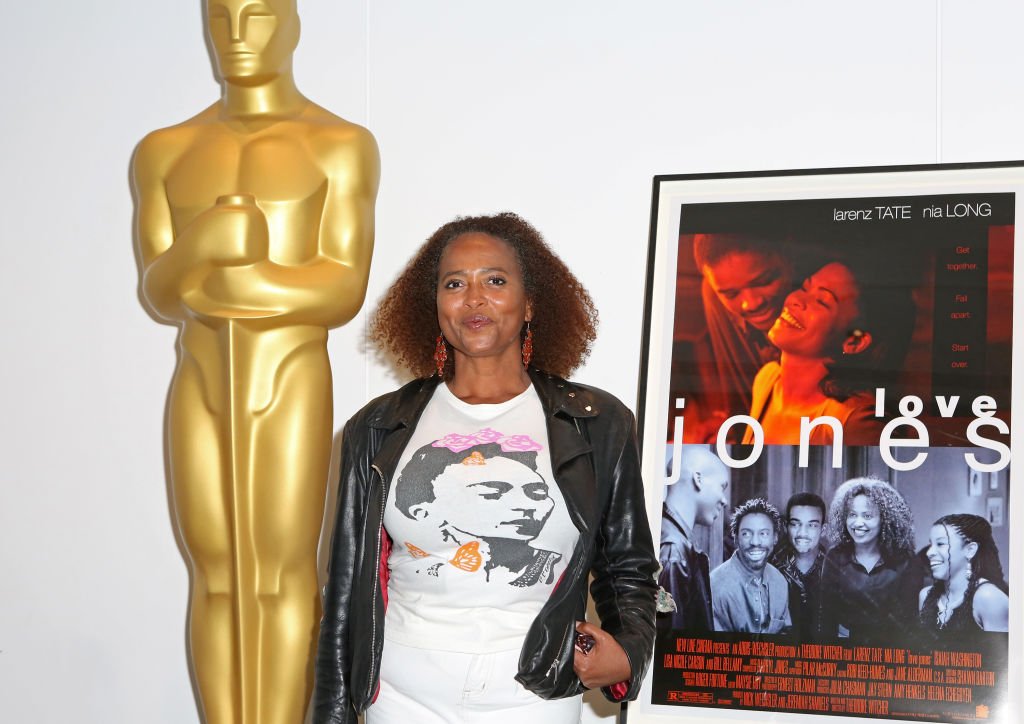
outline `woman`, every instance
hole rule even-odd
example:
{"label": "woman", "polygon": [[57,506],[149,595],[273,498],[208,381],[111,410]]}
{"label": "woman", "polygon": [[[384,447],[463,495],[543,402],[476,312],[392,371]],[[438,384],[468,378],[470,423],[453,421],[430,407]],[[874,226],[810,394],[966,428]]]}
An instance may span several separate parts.
{"label": "woman", "polygon": [[923,627],[941,638],[949,636],[958,641],[961,635],[975,631],[1007,631],[1009,612],[1007,588],[990,524],[984,517],[970,514],[951,514],[939,518],[932,526],[927,556],[934,583],[922,589],[919,596],[920,620]]}
{"label": "woman", "polygon": [[[799,444],[802,418],[833,417],[842,427],[844,445],[876,445],[884,421],[874,417],[874,388],[883,387],[899,373],[913,328],[915,309],[906,284],[881,284],[869,288],[864,280],[871,279],[870,269],[850,262],[833,261],[822,266],[804,281],[801,287],[788,295],[780,315],[768,332],[768,338],[780,351],[779,361],[766,363],[756,375],[753,386],[750,416],[760,422],[766,444]],[[827,423],[812,427],[809,440],[813,444],[831,444],[835,433]],[[753,443],[753,430],[748,429],[743,442]]]}
{"label": "woman", "polygon": [[[372,338],[419,379],[368,404],[346,424],[339,501],[316,669],[315,722],[351,722],[364,710],[367,724],[476,721],[578,722],[582,689],[599,687],[614,701],[635,697],[650,657],[654,632],[656,560],[645,513],[632,415],[608,393],[562,379],[583,361],[595,336],[596,312],[586,291],[529,224],[514,214],[456,219],[435,231],[382,300],[373,323]],[[584,622],[588,576],[602,626]]]}
{"label": "woman", "polygon": [[913,522],[911,512],[904,498],[888,483],[874,478],[854,478],[844,483],[837,489],[829,509],[828,535],[833,546],[825,556],[822,571],[819,621],[822,636],[857,639],[857,643],[884,643],[902,635],[916,617],[916,598],[924,574],[914,562]]}

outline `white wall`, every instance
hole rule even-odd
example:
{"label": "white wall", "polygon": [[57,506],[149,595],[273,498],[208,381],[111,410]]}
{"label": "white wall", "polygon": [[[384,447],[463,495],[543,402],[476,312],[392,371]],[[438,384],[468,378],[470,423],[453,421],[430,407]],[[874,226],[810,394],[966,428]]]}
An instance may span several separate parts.
{"label": "white wall", "polygon": [[[1019,42],[1024,6],[1013,0],[966,2],[863,0],[857,3],[653,0],[642,2],[521,0],[517,3],[299,0],[305,29],[295,64],[300,87],[321,104],[374,130],[384,157],[376,253],[369,298],[376,299],[408,255],[436,226],[457,214],[513,209],[532,219],[590,288],[603,317],[592,360],[577,376],[635,401],[651,182],[655,173],[1024,159],[1024,46]],[[183,653],[187,577],[170,526],[162,457],[162,409],[174,359],[174,329],[154,324],[138,304],[127,171],[132,148],[147,130],[182,120],[217,97],[202,38],[199,2],[30,2],[6,5],[0,128],[0,239],[6,263],[0,266],[3,342],[2,493],[0,500],[0,719],[12,722],[188,722],[197,720]],[[363,318],[332,335],[337,425],[366,400],[394,386],[394,378],[361,350]]]}

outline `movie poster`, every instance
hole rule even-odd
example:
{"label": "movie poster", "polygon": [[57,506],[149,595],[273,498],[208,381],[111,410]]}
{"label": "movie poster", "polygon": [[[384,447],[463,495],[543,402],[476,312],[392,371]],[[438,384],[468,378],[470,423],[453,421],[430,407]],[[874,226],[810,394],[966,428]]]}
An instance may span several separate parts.
{"label": "movie poster", "polygon": [[1011,425],[1015,214],[1024,190],[1020,166],[995,165],[667,178],[656,179],[640,416],[648,507],[662,565],[658,635],[653,665],[640,700],[628,709],[628,722],[668,722],[698,715],[716,721],[809,721],[823,715],[869,720],[1018,723],[1021,687],[1009,686],[1022,658],[1017,584],[1020,506],[1009,497],[1017,432]]}

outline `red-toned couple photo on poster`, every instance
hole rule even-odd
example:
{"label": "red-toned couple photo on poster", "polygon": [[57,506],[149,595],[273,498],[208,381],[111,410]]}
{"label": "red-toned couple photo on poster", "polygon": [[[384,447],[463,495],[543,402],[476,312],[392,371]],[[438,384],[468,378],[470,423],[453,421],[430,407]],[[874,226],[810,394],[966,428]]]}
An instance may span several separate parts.
{"label": "red-toned couple photo on poster", "polygon": [[[800,444],[802,417],[812,420],[805,437],[811,444],[877,445],[887,424],[897,417],[914,417],[924,425],[926,446],[977,444],[968,435],[977,398],[991,399],[985,411],[1004,421],[1009,419],[1014,196],[1010,194],[966,194],[686,205],[681,211],[668,402],[685,419],[683,442],[715,442],[721,433],[730,442],[752,442],[758,434],[766,444]],[[992,426],[975,436],[1007,443],[1008,437]],[[889,437],[918,436],[904,426],[895,425]],[[677,414],[669,418],[670,440]]]}

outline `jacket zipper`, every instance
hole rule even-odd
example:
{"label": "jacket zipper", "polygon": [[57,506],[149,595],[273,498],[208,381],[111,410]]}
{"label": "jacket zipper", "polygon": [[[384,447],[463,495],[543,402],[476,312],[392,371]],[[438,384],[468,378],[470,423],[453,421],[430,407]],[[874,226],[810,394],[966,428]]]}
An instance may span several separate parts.
{"label": "jacket zipper", "polygon": [[[553,660],[546,673],[544,678],[553,678],[557,672],[557,667],[559,662],[559,658],[557,655]],[[564,646],[569,635],[568,629],[563,637],[563,638],[558,650],[561,651]],[[570,625],[574,625],[572,621]]]}
{"label": "jacket zipper", "polygon": [[[563,649],[568,638],[575,630],[575,621],[570,621],[569,626],[566,631],[559,647],[558,652],[549,667],[544,678],[551,678],[553,674],[556,670],[560,660],[560,652]],[[582,555],[576,563],[574,573],[580,569],[583,558]],[[564,576],[568,577],[568,570]]]}
{"label": "jacket zipper", "polygon": [[[382,548],[383,520],[386,505],[385,480],[382,470],[376,465],[370,467],[380,476],[381,486],[380,520],[377,533],[377,545],[373,575],[374,579],[373,594],[371,606],[371,640],[369,673],[371,673],[370,680],[374,679],[372,675],[375,669],[376,650],[377,608],[377,595],[380,582],[380,561]],[[367,702],[372,697],[372,693],[367,689],[366,696]]]}
{"label": "jacket zipper", "polygon": [[[564,646],[569,636],[575,629],[575,621],[570,621],[569,627],[565,633],[558,649],[558,653],[552,661],[545,675],[545,678],[552,678],[557,673],[557,669],[560,659],[560,653]],[[580,427],[579,420],[573,415],[572,420],[578,434],[589,442],[588,438],[583,432]],[[581,566],[577,561],[576,567],[577,569]]]}

